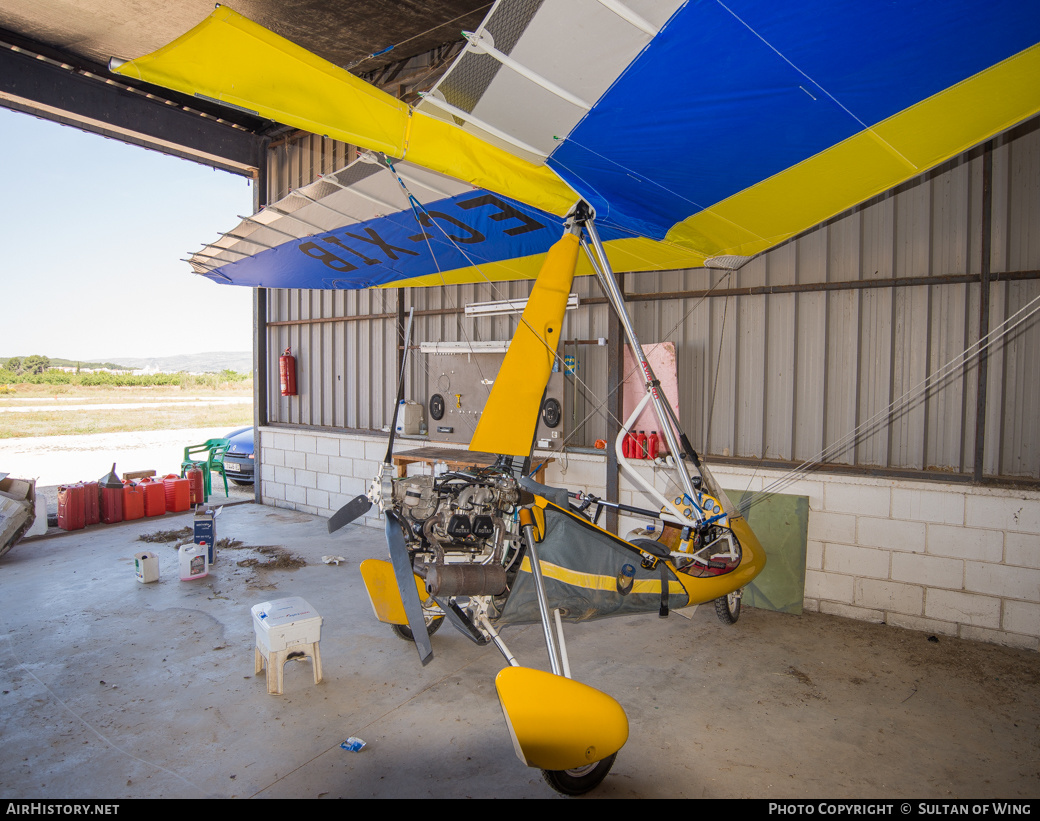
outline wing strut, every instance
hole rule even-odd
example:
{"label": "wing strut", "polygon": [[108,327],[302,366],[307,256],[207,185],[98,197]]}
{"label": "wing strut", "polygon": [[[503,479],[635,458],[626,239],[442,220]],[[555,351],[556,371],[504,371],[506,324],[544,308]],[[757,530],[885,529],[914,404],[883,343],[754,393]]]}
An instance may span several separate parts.
{"label": "wing strut", "polygon": [[[677,415],[660,389],[660,383],[655,374],[636,335],[635,330],[596,228],[594,217],[580,206],[578,219],[590,241],[582,240],[582,245],[598,278],[608,300],[619,317],[630,347],[643,373],[647,395],[640,408],[649,400],[653,405],[670,452],[675,458],[676,470],[685,495],[690,501],[689,508],[697,520],[702,520],[704,516],[697,503],[699,497],[692,479],[679,457],[682,452],[688,454],[695,466],[700,467],[699,459],[681,428]],[[658,492],[642,483],[653,496],[670,508],[673,504]],[[618,440],[625,435],[627,426],[637,417],[638,413],[621,430]],[[624,460],[619,460],[620,464],[624,465]]]}

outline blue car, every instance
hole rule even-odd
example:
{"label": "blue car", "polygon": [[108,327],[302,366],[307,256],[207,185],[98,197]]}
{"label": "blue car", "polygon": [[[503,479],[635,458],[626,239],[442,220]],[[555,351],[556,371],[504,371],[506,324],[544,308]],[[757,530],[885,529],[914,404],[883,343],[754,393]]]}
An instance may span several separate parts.
{"label": "blue car", "polygon": [[253,484],[255,475],[254,430],[253,425],[233,430],[224,437],[230,440],[230,446],[224,457],[224,464],[227,477],[236,484],[241,485]]}

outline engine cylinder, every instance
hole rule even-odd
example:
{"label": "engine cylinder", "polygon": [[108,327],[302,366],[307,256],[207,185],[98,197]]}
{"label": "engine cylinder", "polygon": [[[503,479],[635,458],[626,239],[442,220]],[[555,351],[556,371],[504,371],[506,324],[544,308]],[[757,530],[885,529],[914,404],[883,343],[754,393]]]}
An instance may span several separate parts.
{"label": "engine cylinder", "polygon": [[432,564],[426,576],[426,588],[433,596],[459,596],[498,595],[506,590],[506,570],[499,565],[445,564]]}

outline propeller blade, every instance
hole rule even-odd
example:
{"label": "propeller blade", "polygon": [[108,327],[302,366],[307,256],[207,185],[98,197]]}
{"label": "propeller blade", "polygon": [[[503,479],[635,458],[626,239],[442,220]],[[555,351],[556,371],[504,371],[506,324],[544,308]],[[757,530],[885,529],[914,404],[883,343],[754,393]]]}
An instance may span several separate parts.
{"label": "propeller blade", "polygon": [[414,574],[408,554],[403,527],[393,510],[387,509],[385,513],[386,520],[385,531],[391,561],[411,632],[421,661],[424,666],[432,660],[433,652],[414,578]]}
{"label": "propeller blade", "polygon": [[372,506],[371,500],[365,495],[359,495],[349,502],[330,517],[327,523],[329,534],[333,533],[344,526],[351,523],[366,513]]}

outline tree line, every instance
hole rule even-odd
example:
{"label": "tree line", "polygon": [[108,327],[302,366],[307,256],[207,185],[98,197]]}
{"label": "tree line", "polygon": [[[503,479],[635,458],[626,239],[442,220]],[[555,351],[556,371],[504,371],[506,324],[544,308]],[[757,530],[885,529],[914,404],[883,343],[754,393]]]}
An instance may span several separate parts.
{"label": "tree line", "polygon": [[5,364],[5,369],[10,371],[18,375],[25,374],[42,374],[51,367],[51,363],[48,357],[40,355],[33,355],[25,357],[10,357]]}

